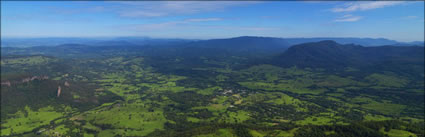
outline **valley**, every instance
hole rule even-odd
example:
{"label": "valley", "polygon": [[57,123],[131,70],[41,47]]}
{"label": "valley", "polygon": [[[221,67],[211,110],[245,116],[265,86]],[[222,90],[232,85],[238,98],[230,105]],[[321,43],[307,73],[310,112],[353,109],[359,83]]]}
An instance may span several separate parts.
{"label": "valley", "polygon": [[259,45],[264,41],[253,39],[249,47],[237,47],[243,45],[238,41],[216,48],[210,45],[228,43],[225,39],[214,42],[206,41],[179,46],[113,46],[61,45],[52,47],[2,48],[1,67],[1,136],[70,136],[99,137],[132,136],[184,136],[207,137],[215,136],[232,137],[263,137],[270,136],[287,137],[328,136],[341,137],[362,136],[419,137],[424,135],[424,46],[388,46],[364,47],[360,45],[340,44],[333,41],[325,41],[306,43],[287,47],[277,44],[265,49]]}

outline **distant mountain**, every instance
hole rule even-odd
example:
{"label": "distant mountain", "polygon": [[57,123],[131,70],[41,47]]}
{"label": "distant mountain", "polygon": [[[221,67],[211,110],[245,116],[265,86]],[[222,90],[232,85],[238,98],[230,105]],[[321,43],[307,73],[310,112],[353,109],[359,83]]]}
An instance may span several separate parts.
{"label": "distant mountain", "polygon": [[325,38],[281,38],[267,37],[245,36],[232,38],[204,40],[163,38],[135,37],[119,37],[113,38],[109,37],[93,38],[66,38],[68,37],[60,38],[1,38],[1,47],[21,47],[44,46],[54,46],[71,43],[78,44],[82,44],[92,46],[126,46],[156,45],[154,46],[163,45],[172,45],[174,46],[189,45],[204,47],[212,47],[235,51],[242,51],[257,50],[269,52],[279,48],[284,49],[290,46],[310,42],[317,42],[325,40],[332,40],[342,44],[356,44],[366,46],[380,46],[385,45],[408,46],[414,45],[423,46],[424,42],[423,41],[407,42],[398,42],[398,41],[381,38],[376,39],[372,38],[331,38],[333,37]]}
{"label": "distant mountain", "polygon": [[195,40],[183,39],[173,39],[159,38],[139,37],[119,37],[110,40],[102,41],[94,43],[87,43],[87,45],[102,46],[132,46],[151,45],[159,46],[170,45],[178,45],[190,42]]}
{"label": "distant mountain", "polygon": [[412,42],[403,42],[396,44],[393,45],[400,46],[424,46],[424,42],[422,41],[414,41]]}
{"label": "distant mountain", "polygon": [[[199,41],[194,43],[203,43],[206,45],[205,43],[214,44],[215,47],[226,48],[226,45],[235,44],[232,46],[235,48],[239,48],[246,47],[244,48],[260,47],[264,47],[268,46],[271,47],[276,46],[282,48],[287,48],[293,45],[312,42],[316,42],[328,40],[331,40],[341,44],[354,44],[361,45],[366,47],[377,46],[389,45],[404,46],[411,46],[415,45],[419,46],[423,46],[424,42],[423,41],[405,42],[400,42],[383,38],[337,38],[333,37],[313,38],[286,38],[266,37],[244,36],[239,37],[224,39],[216,39]],[[247,45],[238,45],[242,47],[234,46],[234,45],[238,44],[242,44],[242,43]],[[268,43],[262,46],[261,43]]]}
{"label": "distant mountain", "polygon": [[112,40],[119,41],[125,41],[133,43],[140,45],[177,45],[189,42],[195,41],[197,40],[192,39],[188,39],[170,38],[158,38],[140,37],[119,37]]}
{"label": "distant mountain", "polygon": [[[296,44],[296,46],[292,46],[292,43],[296,43],[304,41],[314,41],[326,38],[304,38],[298,39],[294,38],[290,39],[267,37],[262,37],[245,36],[233,38],[223,39],[201,40],[166,39],[154,39],[142,37],[127,37],[119,38],[103,41],[92,41],[87,44],[79,44],[78,42],[74,44],[62,44],[55,46],[35,46],[27,48],[6,47],[2,47],[2,54],[7,55],[14,54],[23,55],[27,54],[32,55],[46,55],[60,57],[96,57],[110,55],[124,54],[128,55],[163,56],[176,56],[194,58],[198,58],[202,56],[207,57],[224,57],[233,56],[256,57],[269,57],[280,53],[288,49],[292,50],[285,55],[290,57],[301,54],[305,55],[298,58],[305,58],[311,56],[318,56],[322,58],[313,59],[312,64],[316,64],[325,60],[335,63],[347,65],[354,61],[358,61],[361,57],[360,53],[354,52],[365,48],[365,47],[352,44],[347,44],[343,46],[334,41],[328,40],[317,42],[302,44]],[[336,39],[344,40],[348,43],[358,38],[338,38]],[[399,45],[401,46],[393,46],[392,48],[403,46],[409,46],[410,44]],[[350,57],[356,57],[356,60],[351,59],[343,60]],[[307,45],[323,45],[311,47]],[[387,43],[395,42],[390,40]],[[373,41],[373,39],[364,39],[369,40]],[[290,59],[287,63],[292,62]],[[421,42],[414,42],[415,44]]]}
{"label": "distant mountain", "polygon": [[276,51],[281,51],[286,49],[291,45],[281,38],[263,37],[244,36],[242,37],[231,38],[225,39],[220,39],[204,40],[187,43],[185,46],[187,50],[193,50],[194,47],[199,50],[214,51],[218,51],[227,52],[235,54],[252,54],[250,53],[258,54],[262,54],[279,53]]}
{"label": "distant mountain", "polygon": [[81,44],[88,43],[92,43],[99,42],[104,40],[106,39],[87,38],[1,38],[1,46],[4,47],[24,47],[43,46],[53,46],[70,43]]}
{"label": "distant mountain", "polygon": [[144,45],[176,45],[188,42],[193,41],[188,39],[172,39],[160,38],[138,37],[128,37],[106,38],[70,38],[66,37],[62,38],[58,37],[59,38],[1,38],[1,47],[22,47],[45,46],[54,46],[73,43],[74,44],[80,44],[92,46],[129,46],[139,45],[137,46]]}
{"label": "distant mountain", "polygon": [[414,46],[408,46],[404,47],[398,46],[389,46],[367,47],[351,44],[347,44],[343,45],[331,40],[325,40],[327,41],[314,42],[301,44],[292,46],[282,54],[281,54],[275,58],[275,63],[282,66],[316,67],[332,68],[355,67],[361,67],[373,65],[385,62],[394,63],[401,61],[405,63],[411,63],[424,64],[424,47]]}
{"label": "distant mountain", "polygon": [[286,41],[292,45],[295,45],[303,43],[312,42],[317,42],[326,40],[330,40],[334,41],[338,43],[345,44],[356,44],[366,46],[376,46],[389,45],[393,45],[399,43],[398,41],[381,38],[373,39],[375,38],[334,38],[328,37],[330,38],[285,38]]}
{"label": "distant mountain", "polygon": [[425,41],[424,43],[424,41],[414,41],[412,42],[407,43],[410,44],[415,45],[424,46]]}
{"label": "distant mountain", "polygon": [[101,41],[97,42],[87,43],[87,45],[96,46],[121,46],[138,45],[136,44],[135,43],[122,40],[109,40],[107,41]]}
{"label": "distant mountain", "polygon": [[242,48],[257,50],[267,50],[266,48],[273,50],[280,48],[280,49],[284,49],[289,47],[293,45],[296,45],[304,43],[324,41],[327,40],[331,40],[341,44],[354,44],[361,45],[367,47],[388,45],[403,46],[412,46],[416,45],[419,46],[423,45],[424,41],[404,42],[400,42],[383,38],[335,38],[331,37],[317,38],[287,38],[265,37],[247,36],[238,37],[225,39],[215,39],[198,41],[191,43],[194,45],[208,47],[213,47],[223,49],[229,49],[234,51],[237,50],[243,50]]}

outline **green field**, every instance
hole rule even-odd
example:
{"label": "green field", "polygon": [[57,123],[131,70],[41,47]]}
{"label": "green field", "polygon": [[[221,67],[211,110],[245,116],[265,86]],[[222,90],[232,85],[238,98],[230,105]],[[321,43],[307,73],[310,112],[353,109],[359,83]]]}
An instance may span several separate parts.
{"label": "green field", "polygon": [[[363,134],[396,137],[420,136],[424,133],[419,129],[424,120],[423,109],[423,84],[418,84],[420,79],[411,78],[401,73],[379,72],[350,68],[334,72],[319,68],[285,67],[268,64],[253,64],[240,66],[246,58],[232,57],[224,61],[216,58],[203,57],[195,63],[184,58],[167,58],[161,59],[150,57],[113,55],[100,58],[72,59],[37,56],[2,59],[2,83],[2,100],[8,101],[9,106],[2,106],[1,136],[80,136],[89,137],[142,136],[185,136],[208,137],[240,137],[244,136],[263,137],[269,136],[284,137],[301,137],[319,135],[353,135]],[[47,75],[50,79],[40,80],[29,80],[24,78]],[[58,96],[58,86],[62,87],[62,94]],[[390,130],[385,130],[389,123],[393,124]],[[31,69],[30,74],[23,73]],[[44,98],[38,100],[35,96]],[[356,129],[360,131],[347,132]]]}

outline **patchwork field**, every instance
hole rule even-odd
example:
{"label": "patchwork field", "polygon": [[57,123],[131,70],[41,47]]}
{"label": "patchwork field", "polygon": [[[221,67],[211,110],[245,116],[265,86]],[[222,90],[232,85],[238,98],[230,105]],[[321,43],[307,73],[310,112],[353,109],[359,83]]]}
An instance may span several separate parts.
{"label": "patchwork field", "polygon": [[[154,60],[148,57],[106,57],[102,59],[71,60],[67,63],[50,66],[52,62],[65,62],[65,60],[39,56],[2,59],[2,67],[8,68],[4,75],[10,83],[2,84],[2,100],[11,89],[27,87],[46,95],[46,100],[38,100],[41,104],[28,103],[22,107],[17,105],[16,109],[1,109],[7,113],[1,120],[1,136],[73,136],[96,137],[135,136],[185,136],[208,137],[239,137],[243,136],[264,137],[268,136],[285,137],[300,137],[312,135],[335,136],[346,134],[346,130],[355,128],[361,130],[347,133],[357,135],[366,132],[378,136],[403,137],[423,135],[423,131],[418,130],[423,124],[423,99],[424,92],[414,80],[400,74],[384,72],[376,72],[365,74],[358,74],[359,70],[349,68],[333,73],[319,69],[291,67],[282,67],[266,64],[258,64],[243,68],[232,67],[232,63],[224,62],[204,61],[196,66],[173,64],[177,59]],[[16,70],[50,71],[55,68],[56,73],[39,73],[48,75],[51,87],[41,89],[21,81],[21,76],[9,71]],[[44,80],[33,80],[34,86]],[[58,95],[59,85],[63,91]],[[79,64],[74,66],[69,64]]]}

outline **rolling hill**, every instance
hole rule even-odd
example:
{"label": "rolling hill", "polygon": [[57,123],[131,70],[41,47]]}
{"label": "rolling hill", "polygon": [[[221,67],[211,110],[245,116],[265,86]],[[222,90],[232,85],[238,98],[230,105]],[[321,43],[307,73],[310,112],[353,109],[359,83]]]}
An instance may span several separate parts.
{"label": "rolling hill", "polygon": [[286,51],[275,58],[275,62],[282,66],[288,66],[311,67],[341,68],[342,67],[354,67],[367,66],[379,63],[388,62],[394,63],[402,61],[405,63],[407,62],[412,63],[423,64],[424,51],[424,47],[416,46],[407,46],[403,47],[399,46],[389,46],[367,47],[351,44],[347,44],[343,45],[331,40],[325,40],[327,41],[314,42],[301,44],[292,46]]}

